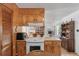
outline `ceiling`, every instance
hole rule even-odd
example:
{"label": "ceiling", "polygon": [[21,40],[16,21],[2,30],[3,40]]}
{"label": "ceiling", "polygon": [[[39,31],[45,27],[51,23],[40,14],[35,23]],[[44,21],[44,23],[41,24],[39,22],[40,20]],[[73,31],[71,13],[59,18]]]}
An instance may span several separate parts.
{"label": "ceiling", "polygon": [[20,8],[45,8],[45,16],[48,17],[46,18],[51,20],[52,19],[57,20],[61,19],[66,16],[78,10],[79,10],[79,3],[17,3],[17,6]]}

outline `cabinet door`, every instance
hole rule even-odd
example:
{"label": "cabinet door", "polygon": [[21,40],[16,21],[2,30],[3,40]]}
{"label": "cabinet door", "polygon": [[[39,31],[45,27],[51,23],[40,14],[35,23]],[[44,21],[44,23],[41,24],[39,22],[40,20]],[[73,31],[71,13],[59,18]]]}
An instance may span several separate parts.
{"label": "cabinet door", "polygon": [[44,17],[43,17],[39,15],[33,15],[33,21],[35,21],[35,20],[40,23],[43,23]]}
{"label": "cabinet door", "polygon": [[[13,14],[12,10],[11,10],[8,8],[4,6],[2,6],[2,55],[4,56],[5,54],[6,56],[10,55],[8,56],[12,55],[12,12]],[[7,47],[9,48],[6,48]],[[8,52],[9,52],[10,53],[8,53]],[[6,54],[6,53],[7,53],[7,54]]]}
{"label": "cabinet door", "polygon": [[52,52],[54,56],[60,56],[61,54],[61,48],[58,46],[52,46]]}
{"label": "cabinet door", "polygon": [[43,19],[45,18],[39,15],[23,15],[23,19],[22,20],[25,25],[28,23],[38,22],[43,23]]}
{"label": "cabinet door", "polygon": [[26,54],[26,42],[24,41],[20,42],[22,41],[18,41],[17,44],[17,55],[20,56],[25,56]]}
{"label": "cabinet door", "polygon": [[61,55],[61,42],[57,41],[46,41],[45,44],[45,53],[48,55],[52,55],[57,56]]}
{"label": "cabinet door", "polygon": [[45,42],[45,53],[48,55],[52,55],[52,42]]}
{"label": "cabinet door", "polygon": [[17,23],[19,26],[23,26],[24,25],[23,21],[23,17],[24,16],[20,15],[18,17]]}
{"label": "cabinet door", "polygon": [[44,17],[40,16],[41,15],[36,15],[36,17],[35,17],[37,20],[37,22],[43,23]]}
{"label": "cabinet door", "polygon": [[45,55],[52,55],[52,48],[51,50],[52,46],[50,45],[45,45]]}
{"label": "cabinet door", "polygon": [[51,47],[53,55],[57,56],[61,55],[61,42],[59,41],[53,41],[52,44],[52,49]]}
{"label": "cabinet door", "polygon": [[68,47],[67,46],[68,51],[73,52],[74,52],[74,46],[73,39],[69,39],[67,43]]}

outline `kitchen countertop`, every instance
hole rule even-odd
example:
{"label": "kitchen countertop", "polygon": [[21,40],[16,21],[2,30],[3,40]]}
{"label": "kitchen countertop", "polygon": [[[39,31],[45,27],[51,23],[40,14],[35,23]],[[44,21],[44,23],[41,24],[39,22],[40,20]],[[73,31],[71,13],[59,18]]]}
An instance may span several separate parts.
{"label": "kitchen countertop", "polygon": [[53,37],[33,37],[29,38],[26,38],[25,41],[30,42],[44,42],[46,40],[55,40],[62,41],[60,39]]}
{"label": "kitchen countertop", "polygon": [[57,40],[62,41],[58,38],[52,37],[44,37],[44,40]]}
{"label": "kitchen countertop", "polygon": [[24,39],[28,42],[44,42],[43,37],[33,37],[29,38]]}

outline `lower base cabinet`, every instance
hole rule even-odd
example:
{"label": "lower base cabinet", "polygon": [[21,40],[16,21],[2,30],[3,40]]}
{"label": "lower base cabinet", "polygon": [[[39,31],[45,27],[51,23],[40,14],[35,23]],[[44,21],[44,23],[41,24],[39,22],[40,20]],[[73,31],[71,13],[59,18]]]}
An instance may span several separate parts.
{"label": "lower base cabinet", "polygon": [[56,41],[50,40],[46,40],[44,43],[45,47],[44,45],[45,53],[45,54],[55,56],[60,56],[61,54],[61,41]]}
{"label": "lower base cabinet", "polygon": [[26,54],[26,41],[22,40],[17,40],[17,41],[16,45],[17,43],[16,50],[17,50],[16,53],[17,56],[25,56]]}
{"label": "lower base cabinet", "polygon": [[[44,43],[44,54],[48,56],[60,56],[61,54],[61,41],[57,40],[45,40]],[[17,46],[16,51],[17,49],[16,55],[19,56],[26,56],[26,41],[21,40],[17,40],[17,44],[16,48]]]}

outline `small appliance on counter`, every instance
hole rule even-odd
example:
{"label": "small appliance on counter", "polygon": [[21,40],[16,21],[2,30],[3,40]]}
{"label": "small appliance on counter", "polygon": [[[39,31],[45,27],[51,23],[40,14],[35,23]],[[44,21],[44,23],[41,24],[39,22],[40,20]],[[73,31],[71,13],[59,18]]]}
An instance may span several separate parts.
{"label": "small appliance on counter", "polygon": [[52,36],[52,31],[48,31],[48,34],[51,38]]}

